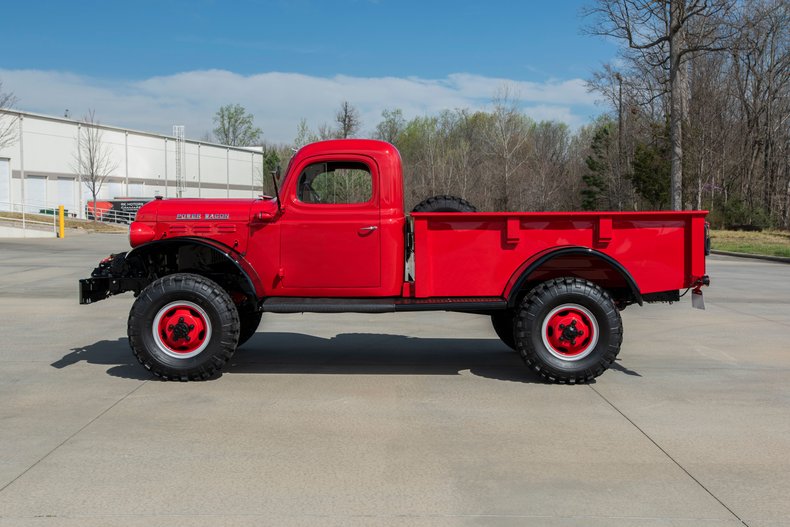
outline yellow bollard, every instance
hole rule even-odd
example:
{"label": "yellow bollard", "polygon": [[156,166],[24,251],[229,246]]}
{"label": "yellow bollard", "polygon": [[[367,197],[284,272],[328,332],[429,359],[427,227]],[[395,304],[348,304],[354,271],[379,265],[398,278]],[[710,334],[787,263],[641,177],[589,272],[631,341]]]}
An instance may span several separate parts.
{"label": "yellow bollard", "polygon": [[58,207],[59,221],[59,238],[64,238],[65,234],[65,226],[64,211],[64,207],[65,206],[61,205]]}

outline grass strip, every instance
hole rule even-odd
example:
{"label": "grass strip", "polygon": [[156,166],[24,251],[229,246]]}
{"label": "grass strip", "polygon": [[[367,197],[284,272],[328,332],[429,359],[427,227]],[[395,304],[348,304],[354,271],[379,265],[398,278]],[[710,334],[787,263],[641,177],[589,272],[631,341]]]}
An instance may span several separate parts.
{"label": "grass strip", "polygon": [[790,232],[784,231],[773,231],[751,232],[739,231],[711,230],[711,244],[713,250],[772,256],[790,257]]}

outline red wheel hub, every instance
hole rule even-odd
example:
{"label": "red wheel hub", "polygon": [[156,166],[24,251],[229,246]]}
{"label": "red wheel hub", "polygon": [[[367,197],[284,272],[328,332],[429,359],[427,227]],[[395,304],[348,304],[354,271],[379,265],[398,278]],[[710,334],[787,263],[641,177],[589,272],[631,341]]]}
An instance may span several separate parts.
{"label": "red wheel hub", "polygon": [[202,312],[192,305],[184,304],[171,304],[163,309],[158,317],[157,332],[160,342],[173,353],[186,355],[193,353],[203,347],[208,335],[208,325]]}
{"label": "red wheel hub", "polygon": [[597,326],[590,312],[580,306],[566,305],[554,309],[549,315],[544,327],[544,340],[555,354],[567,358],[579,358],[591,349],[597,339]]}

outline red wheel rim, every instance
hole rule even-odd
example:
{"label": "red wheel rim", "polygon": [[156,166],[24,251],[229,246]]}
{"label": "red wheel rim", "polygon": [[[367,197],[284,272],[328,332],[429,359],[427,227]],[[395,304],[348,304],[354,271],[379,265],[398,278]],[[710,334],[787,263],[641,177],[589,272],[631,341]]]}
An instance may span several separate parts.
{"label": "red wheel rim", "polygon": [[577,304],[563,304],[552,309],[545,318],[542,327],[542,336],[544,344],[550,353],[560,359],[573,361],[581,359],[591,353],[597,344],[599,332],[597,321],[593,314],[586,308]]}
{"label": "red wheel rim", "polygon": [[183,301],[178,301],[168,304],[160,309],[154,319],[152,327],[155,342],[161,351],[172,357],[182,359],[192,357],[203,351],[207,346],[211,336],[211,327],[208,315],[202,308],[191,302]]}

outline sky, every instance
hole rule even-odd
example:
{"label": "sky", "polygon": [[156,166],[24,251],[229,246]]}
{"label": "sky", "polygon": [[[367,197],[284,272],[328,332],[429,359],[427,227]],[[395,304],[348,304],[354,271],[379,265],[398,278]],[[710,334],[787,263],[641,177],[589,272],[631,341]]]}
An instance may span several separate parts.
{"label": "sky", "polygon": [[524,112],[537,120],[552,119],[577,127],[604,111],[586,89],[584,81],[604,63],[613,60],[617,50],[612,43],[582,33],[581,9],[592,0],[453,1],[367,0],[218,1],[198,0],[44,2],[5,2],[0,55],[0,77],[4,91],[14,92],[19,110],[62,116],[67,109],[75,119],[92,109],[104,124],[169,134],[174,124],[185,124],[187,137],[200,138],[213,127],[212,116],[221,105],[239,102],[253,115],[267,142],[291,142],[300,120],[305,118],[312,129],[331,121],[340,103],[346,99],[361,112],[363,136],[372,133],[384,109],[401,108],[407,118],[434,114],[445,109],[487,109],[498,90],[507,85]]}

